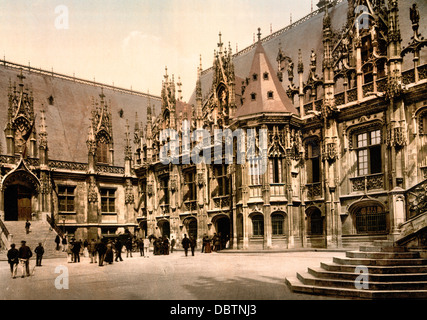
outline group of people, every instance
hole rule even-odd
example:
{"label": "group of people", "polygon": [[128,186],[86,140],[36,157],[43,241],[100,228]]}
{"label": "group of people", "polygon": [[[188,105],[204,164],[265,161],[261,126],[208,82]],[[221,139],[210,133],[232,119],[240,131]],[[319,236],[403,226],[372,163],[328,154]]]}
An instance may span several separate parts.
{"label": "group of people", "polygon": [[169,253],[173,253],[173,252],[176,242],[173,236],[169,242],[169,238],[165,235],[165,236],[156,237],[152,236],[150,237],[153,241],[153,254],[156,255],[169,255]]}
{"label": "group of people", "polygon": [[127,236],[129,237],[112,239],[104,238],[96,240],[95,239],[82,241],[82,240],[76,241],[73,237],[68,246],[68,252],[70,259],[70,263],[80,263],[80,256],[90,256],[90,263],[98,263],[99,266],[103,266],[104,262],[111,265],[114,261],[118,262],[123,261],[122,254],[124,248],[126,251],[126,258],[132,258],[132,253],[134,249],[134,245],[135,243],[142,257],[149,257],[149,247],[150,243],[148,239],[138,239],[135,237]]}
{"label": "group of people", "polygon": [[[10,248],[7,253],[8,262],[10,266],[10,269],[12,278],[16,278],[17,274],[18,265],[21,265],[22,272],[21,276],[23,279],[26,275],[28,277],[31,275],[30,270],[29,261],[33,254],[31,249],[26,245],[26,241],[21,241],[21,247],[18,249],[16,249],[16,244],[12,243]],[[44,253],[44,249],[42,243],[39,244],[34,251],[36,255],[36,266],[42,266],[42,258]]]}
{"label": "group of people", "polygon": [[[55,237],[56,250],[60,251],[60,242],[63,246],[63,251],[67,250],[70,263],[79,263],[82,255],[90,257],[90,263],[98,263],[99,266],[103,266],[104,262],[111,265],[114,261],[118,262],[123,260],[121,255],[124,247],[125,249],[127,258],[132,258],[132,252],[135,246],[139,252],[141,257],[149,257],[149,249],[151,241],[153,241],[153,255],[166,255],[173,252],[177,241],[172,237],[170,241],[167,236],[154,237],[153,235],[145,239],[141,238],[133,237],[129,234],[128,237],[111,239],[106,238],[95,240],[77,240],[73,237],[68,243],[68,247],[66,236],[61,240],[59,236]],[[29,260],[33,254],[30,248],[26,245],[26,241],[21,241],[21,246],[18,251],[13,243],[7,254],[11,272],[13,278],[16,278],[18,266],[20,263],[22,271],[22,277],[30,276]],[[228,239],[223,237],[219,234],[215,233],[211,239],[206,233],[202,240],[202,253],[208,253],[221,250],[226,247]],[[193,257],[197,241],[195,237],[191,234],[188,238],[185,233],[181,244],[187,257],[189,248]],[[39,244],[34,251],[36,255],[36,266],[41,266],[44,250],[42,243]]]}

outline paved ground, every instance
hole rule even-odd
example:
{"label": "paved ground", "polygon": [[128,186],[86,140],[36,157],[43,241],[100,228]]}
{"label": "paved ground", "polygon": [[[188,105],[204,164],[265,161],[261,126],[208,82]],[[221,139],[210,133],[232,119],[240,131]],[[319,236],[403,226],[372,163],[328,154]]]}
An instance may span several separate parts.
{"label": "paved ground", "polygon": [[[151,256],[147,258],[138,257],[135,253],[133,258],[124,257],[124,261],[102,267],[89,263],[89,258],[82,258],[80,263],[68,263],[66,259],[44,259],[42,267],[36,267],[33,277],[11,279],[7,261],[0,261],[0,278],[1,284],[0,299],[7,300],[13,299],[44,300],[66,299],[103,300],[107,299],[146,300],[305,300],[332,299],[330,298],[292,293],[285,284],[284,279],[288,276],[294,276],[297,271],[306,271],[307,267],[318,267],[321,262],[331,262],[333,256],[344,257],[344,252],[291,252],[269,253],[220,253],[202,254],[197,251],[195,256],[185,256],[182,250],[166,256]],[[60,290],[55,288],[55,278],[65,275],[62,271],[55,273],[57,266],[67,267],[69,276],[69,288]],[[31,258],[31,270],[35,264],[35,258]]]}

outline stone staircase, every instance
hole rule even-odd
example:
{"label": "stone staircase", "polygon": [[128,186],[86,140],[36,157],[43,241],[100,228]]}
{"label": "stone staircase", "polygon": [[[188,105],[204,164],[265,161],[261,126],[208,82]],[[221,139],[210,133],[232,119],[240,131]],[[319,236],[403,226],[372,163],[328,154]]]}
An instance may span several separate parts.
{"label": "stone staircase", "polygon": [[46,221],[31,221],[30,233],[26,235],[25,225],[26,221],[2,221],[10,234],[8,247],[3,249],[0,255],[0,260],[7,259],[6,255],[11,243],[15,243],[16,247],[19,249],[22,240],[25,240],[27,244],[33,252],[33,257],[35,257],[34,250],[40,242],[42,243],[45,251],[43,258],[53,258],[66,257],[66,253],[56,250],[56,246],[55,239],[57,234]]}
{"label": "stone staircase", "polygon": [[[346,257],[342,258],[334,257],[332,263],[323,263],[317,268],[308,268],[307,272],[297,273],[296,277],[286,278],[286,282],[292,291],[300,293],[346,297],[356,299],[427,299],[427,259],[422,258],[420,252],[411,251],[405,247],[400,247],[389,241],[376,241],[370,246],[361,246],[358,251],[346,251]],[[362,286],[367,284],[367,288]]]}

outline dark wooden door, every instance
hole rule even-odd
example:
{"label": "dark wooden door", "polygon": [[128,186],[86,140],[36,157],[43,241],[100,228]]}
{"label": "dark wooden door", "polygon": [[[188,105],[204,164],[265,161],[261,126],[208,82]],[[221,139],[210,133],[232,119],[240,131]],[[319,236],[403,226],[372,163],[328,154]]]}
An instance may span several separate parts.
{"label": "dark wooden door", "polygon": [[31,204],[31,194],[27,188],[20,186],[18,186],[17,191],[18,213],[18,220],[20,221],[31,220],[31,215],[32,211]]}

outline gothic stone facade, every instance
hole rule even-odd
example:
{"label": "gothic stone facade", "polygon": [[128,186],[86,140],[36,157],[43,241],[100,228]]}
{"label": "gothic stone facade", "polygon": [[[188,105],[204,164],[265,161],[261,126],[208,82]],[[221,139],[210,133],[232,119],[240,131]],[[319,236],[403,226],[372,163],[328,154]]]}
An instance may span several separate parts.
{"label": "gothic stone facade", "polygon": [[[401,224],[420,212],[418,201],[425,193],[424,183],[427,170],[424,129],[426,125],[427,103],[425,96],[427,85],[425,41],[420,34],[426,30],[419,12],[426,9],[425,4],[415,2],[409,7],[396,1],[334,1],[311,14],[307,19],[284,31],[261,39],[260,31],[255,45],[234,55],[230,46],[224,46],[220,35],[212,68],[203,71],[200,65],[195,92],[188,104],[182,101],[178,82],[178,97],[174,80],[166,72],[163,84],[161,113],[156,117],[149,117],[139,153],[141,165],[135,167],[142,196],[137,218],[140,228],[147,234],[172,236],[179,240],[186,234],[194,234],[200,245],[203,235],[221,234],[223,244],[236,249],[257,249],[311,247],[352,247],[377,240],[398,238]],[[215,129],[267,130],[266,172],[252,175],[256,162],[236,163],[239,155],[247,160],[249,144],[241,155],[234,147],[233,161],[227,165],[225,155],[220,156],[221,164],[213,164],[215,143],[225,144],[225,140],[215,140]],[[203,151],[211,155],[212,164],[187,162],[197,143],[186,144],[190,133],[199,128],[207,130],[210,143]],[[160,139],[164,129],[174,129],[178,134],[178,163],[163,164],[159,157],[160,151],[170,140]],[[300,31],[311,24],[312,30],[301,38]],[[311,40],[322,45],[314,48],[306,47]],[[261,155],[261,143],[257,140],[255,151]],[[188,120],[188,129],[182,126],[184,120]],[[233,138],[235,147],[240,142]]]}
{"label": "gothic stone facade", "polygon": [[[185,234],[195,236],[200,246],[203,235],[221,234],[222,244],[237,249],[258,249],[312,247],[352,247],[378,239],[396,239],[406,221],[425,212],[425,196],[427,172],[426,134],[427,122],[427,84],[426,23],[422,22],[427,12],[427,5],[421,1],[410,3],[394,0],[336,0],[319,2],[319,9],[288,27],[261,39],[261,31],[253,45],[233,55],[230,45],[224,45],[220,35],[212,67],[206,70],[199,67],[196,88],[188,103],[181,100],[181,83],[165,72],[161,98],[142,96],[129,103],[115,90],[80,93],[87,99],[91,96],[100,97],[80,104],[81,116],[72,111],[77,85],[62,91],[63,101],[33,83],[35,93],[45,95],[37,101],[24,87],[24,78],[19,76],[19,87],[9,85],[8,114],[3,116],[5,149],[1,157],[2,165],[1,213],[4,220],[23,219],[33,212],[36,219],[53,218],[58,226],[82,238],[122,232],[127,228],[141,236],[166,235],[181,240]],[[227,142],[214,136],[216,129],[257,133],[254,146],[233,136],[233,159],[226,164],[226,154],[216,154],[213,146]],[[163,163],[159,153],[168,141],[161,136],[168,128],[178,132],[177,155],[178,163]],[[199,144],[188,136],[197,129],[205,129],[209,134],[201,138],[209,142],[201,152],[221,164],[187,161]],[[265,157],[266,171],[257,171],[259,161],[248,157],[249,150]],[[138,111],[144,122],[135,121],[132,139],[127,121]],[[267,133],[265,146],[259,138],[262,130]],[[239,157],[245,159],[245,163],[236,162]],[[37,135],[34,122],[40,127]],[[77,138],[75,145],[68,142]],[[35,108],[41,113],[36,117]]]}

